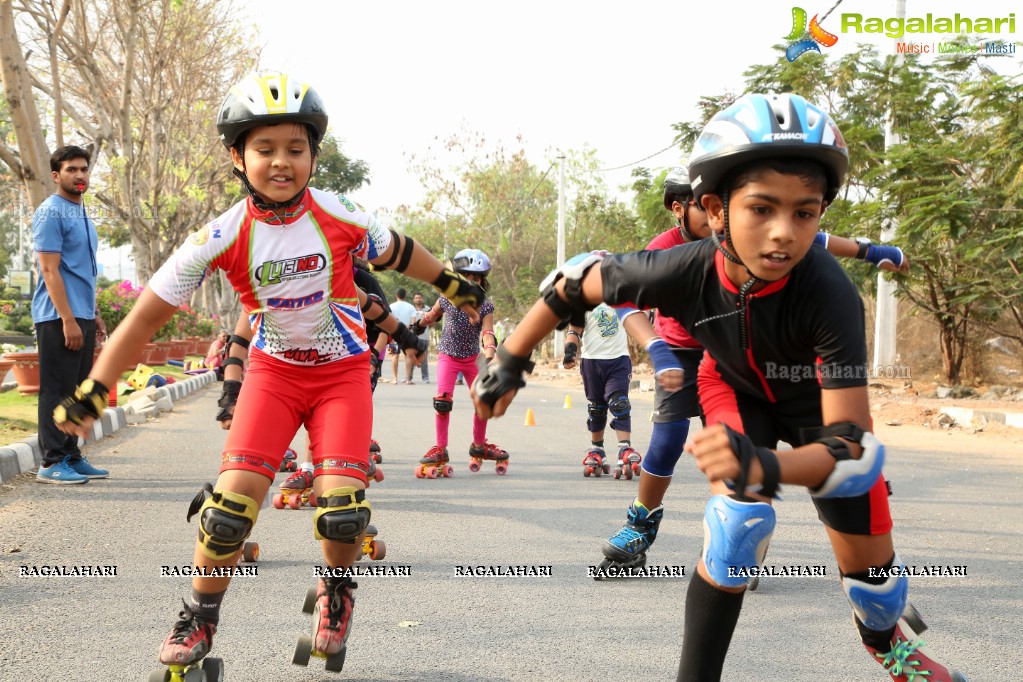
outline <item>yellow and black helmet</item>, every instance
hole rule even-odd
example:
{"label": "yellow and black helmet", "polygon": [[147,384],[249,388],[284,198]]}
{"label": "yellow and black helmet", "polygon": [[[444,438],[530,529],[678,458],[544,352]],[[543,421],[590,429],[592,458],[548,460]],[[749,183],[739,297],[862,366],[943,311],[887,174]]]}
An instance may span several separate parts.
{"label": "yellow and black helmet", "polygon": [[310,130],[314,147],[321,142],[327,131],[328,117],[323,101],[314,89],[302,79],[280,72],[266,71],[251,74],[231,88],[222,105],[217,120],[217,129],[221,140],[228,149],[233,148],[245,132],[257,126],[289,122],[305,124]]}

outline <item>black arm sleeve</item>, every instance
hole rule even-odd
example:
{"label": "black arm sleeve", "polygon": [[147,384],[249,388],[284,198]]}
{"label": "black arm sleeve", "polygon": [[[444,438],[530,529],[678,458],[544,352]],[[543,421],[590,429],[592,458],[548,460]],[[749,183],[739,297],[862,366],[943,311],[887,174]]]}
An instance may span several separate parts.
{"label": "black arm sleeve", "polygon": [[697,294],[701,277],[708,263],[713,264],[713,254],[706,247],[714,248],[710,240],[704,240],[707,244],[703,242],[683,245],[664,250],[648,250],[606,257],[601,264],[603,301],[611,306],[630,305],[642,309],[659,309],[669,315],[681,308],[684,301]]}

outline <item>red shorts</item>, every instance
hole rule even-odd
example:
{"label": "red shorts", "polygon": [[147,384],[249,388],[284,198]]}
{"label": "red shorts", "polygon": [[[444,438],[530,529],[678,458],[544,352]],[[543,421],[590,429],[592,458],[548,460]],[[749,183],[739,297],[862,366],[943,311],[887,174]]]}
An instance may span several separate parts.
{"label": "red shorts", "polygon": [[[750,437],[757,446],[776,448],[779,441],[785,441],[795,448],[805,444],[801,432],[805,428],[821,427],[822,423],[820,392],[809,392],[797,399],[780,403],[770,403],[734,390],[719,374],[714,359],[706,352],[698,370],[698,392],[706,426],[720,422]],[[857,497],[839,498],[812,498],[820,519],[828,527],[843,533],[859,535],[881,535],[889,533],[893,527],[888,501],[889,489],[882,474],[870,491]]]}
{"label": "red shorts", "polygon": [[315,475],[327,474],[348,476],[366,482],[369,465],[369,450],[372,428],[372,403],[369,352],[323,365],[309,367],[293,365],[276,359],[257,349],[251,349],[249,365],[222,456],[222,470],[245,470],[257,472],[273,479],[299,427],[304,425],[310,438]]}

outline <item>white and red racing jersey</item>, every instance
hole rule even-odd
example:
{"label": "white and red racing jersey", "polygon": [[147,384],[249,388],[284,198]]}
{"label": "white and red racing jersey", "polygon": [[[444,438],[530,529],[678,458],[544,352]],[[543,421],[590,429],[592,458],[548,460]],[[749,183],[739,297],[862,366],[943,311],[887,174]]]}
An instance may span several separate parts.
{"label": "white and red racing jersey", "polygon": [[157,296],[175,306],[185,303],[206,277],[218,269],[223,270],[239,295],[253,331],[253,346],[278,359],[298,365],[316,365],[335,361],[367,351],[366,331],[353,278],[352,251],[372,261],[390,246],[390,232],[378,224],[376,219],[343,196],[309,188],[298,207],[290,212],[282,224],[261,221],[265,215],[246,198],[190,236],[150,280],[149,287]]}

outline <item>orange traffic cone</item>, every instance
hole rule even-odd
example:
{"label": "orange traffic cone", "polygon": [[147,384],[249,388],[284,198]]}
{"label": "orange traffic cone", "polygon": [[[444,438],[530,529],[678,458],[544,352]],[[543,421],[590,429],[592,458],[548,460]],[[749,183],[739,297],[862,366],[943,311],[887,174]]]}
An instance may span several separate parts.
{"label": "orange traffic cone", "polygon": [[536,426],[536,424],[533,409],[528,407],[526,414],[524,426]]}
{"label": "orange traffic cone", "polygon": [[108,407],[115,408],[118,406],[118,400],[117,387],[115,383],[114,388],[109,391],[108,396]]}
{"label": "orange traffic cone", "polygon": [[572,408],[572,403],[571,399],[570,394],[566,394],[566,395],[563,407],[564,409],[568,409]]}

